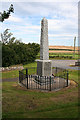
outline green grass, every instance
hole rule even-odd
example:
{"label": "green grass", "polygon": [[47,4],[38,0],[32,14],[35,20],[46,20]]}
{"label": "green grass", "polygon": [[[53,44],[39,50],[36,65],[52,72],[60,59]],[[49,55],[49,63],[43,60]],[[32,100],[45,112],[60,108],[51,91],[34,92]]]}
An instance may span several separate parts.
{"label": "green grass", "polygon": [[78,54],[76,53],[74,58],[73,53],[49,53],[49,58],[52,59],[71,59],[69,60],[74,59],[78,59]]}
{"label": "green grass", "polygon": [[37,67],[37,62],[32,62],[34,63],[30,63],[22,66],[25,68],[30,67]]}
{"label": "green grass", "polygon": [[17,87],[13,86],[18,83],[12,82],[4,82],[3,85],[3,114],[3,118],[77,118],[78,114],[78,109],[77,88],[64,89],[60,91],[54,92],[47,92],[49,93],[37,91],[31,90],[33,91],[22,89],[20,88],[22,87],[16,86]]}
{"label": "green grass", "polygon": [[13,71],[8,71],[2,72],[2,77],[3,79],[8,78],[14,78],[19,77],[19,70],[11,70]]}
{"label": "green grass", "polygon": [[[67,60],[65,59],[69,60],[67,59],[72,60],[77,60],[78,59],[78,55],[79,54],[75,53],[75,57],[74,58],[73,53],[49,53],[49,58],[52,59],[61,59],[65,60],[63,59]],[[38,60],[40,57],[40,53],[38,53],[37,58]]]}
{"label": "green grass", "polygon": [[68,70],[69,72],[69,78],[70,80],[74,80],[75,82],[79,83],[78,75],[78,71],[76,70]]}
{"label": "green grass", "polygon": [[25,65],[23,65],[24,68],[28,68],[28,73],[29,75],[34,74],[36,73],[37,69],[37,62],[35,62]]}
{"label": "green grass", "polygon": [[[2,92],[3,102],[2,108],[3,112],[2,114],[3,118],[37,118],[77,118],[78,116],[78,87],[74,87],[64,88],[59,91],[48,92],[44,92],[33,90],[27,90],[24,88],[19,86],[17,82],[3,82],[2,85]],[[69,79],[73,80],[77,82],[78,82],[78,71],[76,70],[69,70]],[[13,76],[18,77],[18,71],[14,70],[16,71],[7,72],[3,72],[3,77],[4,79],[7,75],[7,78],[12,78]],[[24,68],[29,67],[35,67],[37,66],[36,62],[30,64],[24,65]],[[33,72],[32,70],[31,72]]]}
{"label": "green grass", "polygon": [[[13,71],[8,71],[2,72],[2,78],[4,79],[7,78],[5,79],[10,78],[15,78],[19,77],[19,70],[11,70]],[[32,63],[24,65],[23,66],[24,68],[37,67],[37,63],[35,62]],[[29,69],[28,73],[30,74],[34,74],[36,71],[36,69],[30,69],[32,70]],[[0,74],[0,79],[1,77],[1,72]]]}
{"label": "green grass", "polygon": [[[28,69],[28,74],[31,75],[36,74],[37,70],[37,67],[31,67],[33,68],[27,67]],[[26,75],[26,69],[24,69],[22,70],[20,71]]]}

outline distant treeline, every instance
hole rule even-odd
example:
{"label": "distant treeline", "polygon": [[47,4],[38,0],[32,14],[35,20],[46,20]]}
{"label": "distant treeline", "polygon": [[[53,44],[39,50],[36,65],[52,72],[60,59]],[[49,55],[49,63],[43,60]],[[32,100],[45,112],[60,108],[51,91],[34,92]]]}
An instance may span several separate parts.
{"label": "distant treeline", "polygon": [[36,56],[38,53],[40,49],[39,44],[34,43],[30,44],[32,43],[27,44],[19,42],[15,43],[17,42],[12,42],[11,44],[10,42],[7,44],[2,43],[2,66],[5,67],[12,65],[21,64],[25,64],[30,63],[35,61],[36,57]]}

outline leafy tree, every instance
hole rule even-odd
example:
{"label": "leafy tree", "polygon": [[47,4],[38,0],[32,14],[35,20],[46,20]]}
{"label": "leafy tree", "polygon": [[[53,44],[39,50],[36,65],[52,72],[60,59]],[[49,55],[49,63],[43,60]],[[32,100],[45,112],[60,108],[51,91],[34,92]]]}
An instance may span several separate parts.
{"label": "leafy tree", "polygon": [[15,63],[16,58],[16,54],[15,51],[8,46],[6,45],[2,45],[2,66],[5,67],[12,65],[16,64]]}
{"label": "leafy tree", "polygon": [[3,22],[4,20],[9,18],[11,12],[15,13],[14,12],[13,4],[12,3],[8,11],[7,9],[7,12],[5,11],[2,12],[4,13],[0,12],[0,21]]}
{"label": "leafy tree", "polygon": [[12,33],[9,33],[8,30],[8,29],[3,32],[5,34],[1,34],[2,36],[1,35],[2,43],[2,62],[3,60],[2,65],[4,67],[16,64],[25,64],[30,63],[34,61],[35,61],[36,57],[36,56],[38,53],[40,49],[39,44],[33,43],[26,44],[21,42],[22,41],[18,40],[14,37],[12,37]]}
{"label": "leafy tree", "polygon": [[1,34],[1,42],[4,44],[14,44],[12,43],[19,44],[20,42],[20,40],[18,40],[14,37],[11,36],[14,35],[10,32],[8,31],[11,29],[7,29],[2,33]]}
{"label": "leafy tree", "polygon": [[40,50],[40,48],[39,44],[35,43],[30,44],[32,43],[28,43],[28,46],[33,49],[36,55],[37,55]]}
{"label": "leafy tree", "polygon": [[9,44],[7,43],[11,40],[11,36],[14,34],[8,32],[9,29],[7,29],[2,33],[1,34],[1,40],[3,44]]}

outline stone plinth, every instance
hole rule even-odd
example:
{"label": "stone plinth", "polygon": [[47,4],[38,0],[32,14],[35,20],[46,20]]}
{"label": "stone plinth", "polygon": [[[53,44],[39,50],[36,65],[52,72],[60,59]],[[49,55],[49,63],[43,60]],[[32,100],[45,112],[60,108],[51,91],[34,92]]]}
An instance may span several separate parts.
{"label": "stone plinth", "polygon": [[42,76],[52,76],[52,64],[51,60],[38,60],[37,63],[37,75]]}

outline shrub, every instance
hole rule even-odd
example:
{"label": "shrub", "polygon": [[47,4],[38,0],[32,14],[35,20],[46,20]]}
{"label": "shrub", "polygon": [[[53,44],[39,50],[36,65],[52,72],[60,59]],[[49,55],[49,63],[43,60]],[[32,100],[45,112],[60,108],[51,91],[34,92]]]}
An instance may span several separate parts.
{"label": "shrub", "polygon": [[10,44],[6,44],[8,45],[2,44],[2,65],[3,67],[7,67],[11,65],[20,64],[25,64],[30,63],[35,61],[36,57],[36,56],[38,53],[40,49],[39,48],[39,44],[34,43],[30,44],[32,43],[26,44],[22,43],[16,44],[17,43],[14,43]]}

